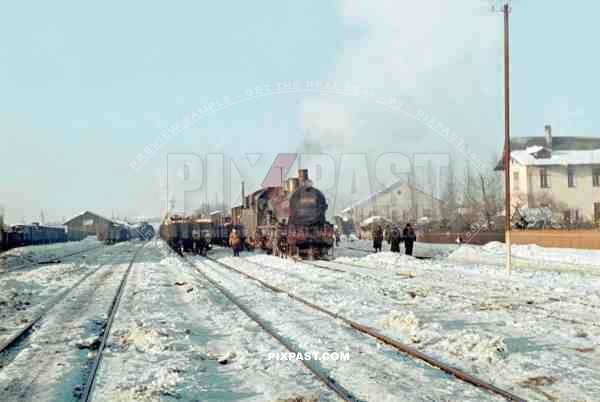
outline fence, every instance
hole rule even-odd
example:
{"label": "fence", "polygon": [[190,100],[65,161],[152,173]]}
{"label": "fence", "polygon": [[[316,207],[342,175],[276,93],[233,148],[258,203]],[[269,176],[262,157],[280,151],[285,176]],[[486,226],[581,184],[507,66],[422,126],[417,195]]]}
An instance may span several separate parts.
{"label": "fence", "polygon": [[456,239],[461,236],[463,243],[467,243],[475,245],[482,245],[494,241],[504,242],[504,233],[496,232],[487,232],[481,231],[469,237],[466,233],[450,232],[427,232],[418,234],[418,241],[429,243],[435,243],[450,244],[456,243]]}
{"label": "fence", "polygon": [[596,230],[526,230],[522,231],[511,231],[511,241],[516,244],[536,244],[540,246],[548,247],[587,249],[600,249],[600,231]]}
{"label": "fence", "polygon": [[[534,244],[545,247],[588,249],[600,249],[600,230],[511,230],[511,242],[514,244]],[[462,236],[463,242],[468,242],[469,244],[480,245],[493,241],[497,241],[504,242],[504,232],[486,232],[482,231],[469,237],[464,233],[458,233],[444,232],[446,233],[432,232],[422,233],[417,240],[427,243],[455,243],[457,238]]]}

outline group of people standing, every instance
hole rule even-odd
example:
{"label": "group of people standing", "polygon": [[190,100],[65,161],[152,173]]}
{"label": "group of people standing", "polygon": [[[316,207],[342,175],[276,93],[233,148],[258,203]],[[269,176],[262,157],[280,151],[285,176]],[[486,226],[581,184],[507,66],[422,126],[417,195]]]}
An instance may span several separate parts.
{"label": "group of people standing", "polygon": [[407,223],[404,229],[400,230],[400,227],[394,226],[387,229],[385,234],[382,226],[377,226],[373,231],[373,246],[376,252],[382,251],[382,244],[385,236],[386,241],[391,245],[391,252],[400,252],[400,243],[404,242],[406,255],[412,255],[415,241],[416,243],[416,234],[410,223]]}

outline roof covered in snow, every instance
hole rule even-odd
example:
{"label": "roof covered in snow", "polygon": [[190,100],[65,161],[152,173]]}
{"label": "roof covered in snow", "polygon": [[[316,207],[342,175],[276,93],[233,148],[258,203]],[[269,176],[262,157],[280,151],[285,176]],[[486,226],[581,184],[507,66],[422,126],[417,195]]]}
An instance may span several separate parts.
{"label": "roof covered in snow", "polygon": [[549,158],[537,158],[532,154],[538,151],[531,152],[529,147],[528,149],[515,151],[511,152],[511,158],[520,164],[530,166],[570,165],[579,165],[600,164],[600,149],[590,150],[553,151]]}
{"label": "roof covered in snow", "polygon": [[438,201],[443,202],[432,195],[420,189],[416,186],[410,184],[406,181],[402,179],[398,179],[394,180],[391,180],[388,184],[384,185],[382,189],[369,195],[365,198],[349,206],[341,211],[341,214],[351,214],[353,208],[359,207],[363,206],[380,195],[385,194],[398,189],[404,186],[408,187],[412,189],[428,196],[434,200]]}
{"label": "roof covered in snow", "polygon": [[76,219],[86,214],[92,216],[111,222],[113,221],[100,215],[87,210],[81,212],[65,221],[63,225],[67,225]]}
{"label": "roof covered in snow", "polygon": [[361,221],[361,226],[368,226],[374,223],[378,223],[387,222],[392,223],[390,222],[392,221],[387,218],[380,216],[373,216],[366,219],[362,222]]}
{"label": "roof covered in snow", "polygon": [[[563,151],[588,151],[600,149],[600,138],[596,137],[555,136],[552,136],[552,153]],[[546,147],[547,145],[545,136],[527,136],[525,137],[515,137],[510,139],[510,147],[511,153],[518,151],[524,151],[535,146]],[[495,169],[500,170],[504,170],[504,162],[501,157]]]}

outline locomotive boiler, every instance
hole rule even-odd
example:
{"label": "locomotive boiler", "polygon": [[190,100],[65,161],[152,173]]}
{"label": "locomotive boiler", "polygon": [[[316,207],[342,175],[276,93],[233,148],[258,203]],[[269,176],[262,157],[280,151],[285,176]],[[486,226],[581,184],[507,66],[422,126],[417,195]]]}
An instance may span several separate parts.
{"label": "locomotive boiler", "polygon": [[333,245],[334,239],[333,227],[326,219],[325,215],[328,207],[326,199],[321,191],[312,186],[307,169],[299,169],[298,177],[287,179],[285,186],[267,187],[247,196],[242,196],[243,202],[241,206],[232,209],[232,216],[234,223],[239,223],[245,227],[247,241],[251,247],[261,248],[269,253],[313,259],[325,256]]}

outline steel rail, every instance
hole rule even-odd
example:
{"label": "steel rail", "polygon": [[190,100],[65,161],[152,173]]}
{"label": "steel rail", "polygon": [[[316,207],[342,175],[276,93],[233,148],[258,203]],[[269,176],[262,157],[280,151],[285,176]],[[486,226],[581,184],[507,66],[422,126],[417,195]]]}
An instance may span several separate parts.
{"label": "steel rail", "polygon": [[[600,323],[583,321],[556,315],[556,311],[545,308],[541,305],[550,304],[557,302],[563,302],[570,303],[592,308],[600,308],[600,306],[590,303],[574,301],[567,299],[559,299],[543,303],[525,305],[518,303],[508,303],[512,306],[523,309],[524,308],[534,314],[537,313],[533,309],[546,312],[549,317],[562,321],[574,324],[600,327]],[[475,304],[480,302],[474,299],[466,297],[463,295],[459,296],[445,291],[440,291],[439,287],[430,287],[438,293],[453,298],[462,298],[470,301]],[[335,261],[324,261],[341,265],[348,265],[373,270],[377,268],[369,267],[351,263],[343,263]],[[338,269],[325,267],[306,261],[301,262],[311,266],[338,271],[343,271]],[[344,271],[353,275],[359,274],[366,278],[374,279],[372,276],[356,272],[348,271]],[[416,277],[415,275],[400,273],[395,274],[408,278]],[[452,262],[461,262],[460,260],[454,260],[451,262],[445,261],[437,261],[438,263],[447,264],[452,264]],[[483,265],[503,266],[505,265],[491,262],[487,262]],[[372,255],[372,252],[360,249],[348,248],[354,250],[363,251]],[[513,263],[520,260],[518,257],[513,257]],[[462,261],[462,262],[469,263],[469,261]],[[574,274],[579,272],[572,271]],[[498,291],[503,290],[498,288]]]}
{"label": "steel rail", "polygon": [[1,274],[7,274],[11,272],[16,271],[29,266],[34,266],[51,263],[58,259],[62,259],[73,256],[105,247],[104,245],[97,245],[92,247],[82,250],[65,254],[63,255],[37,261],[34,261],[8,268]]}
{"label": "steel rail", "polygon": [[[256,314],[244,304],[238,300],[238,298],[213,279],[207,275],[193,262],[184,256],[180,256],[189,266],[193,268],[208,282],[222,293],[228,300],[234,304],[252,320],[256,323],[272,337],[285,347],[289,352],[299,354],[302,353],[293,346],[280,335],[272,329]],[[320,381],[345,401],[354,402],[362,401],[330,377],[323,373],[314,365],[307,360],[300,360],[306,368],[308,368]],[[210,257],[203,257],[213,261]]]}
{"label": "steel rail", "polygon": [[236,268],[210,257],[204,257],[216,264],[256,282],[276,293],[281,293],[301,303],[318,311],[344,323],[350,327],[362,333],[372,337],[388,345],[405,354],[422,361],[465,382],[514,402],[526,402],[526,399],[520,397],[465,372],[400,342],[381,333],[375,329],[361,324],[315,304],[297,295],[272,285],[259,279]]}
{"label": "steel rail", "polygon": [[28,322],[25,326],[3,343],[0,346],[0,354],[1,354],[12,347],[18,342],[28,335],[33,326],[37,323],[51,310],[62,301],[75,289],[81,285],[84,281],[104,267],[107,264],[101,264],[100,266],[87,273],[73,285],[59,294],[59,295],[52,299],[48,305],[35,315],[33,319]]}
{"label": "steel rail", "polygon": [[[349,250],[362,252],[368,254],[374,254],[373,251],[363,249],[352,247],[341,247],[337,249],[347,249]],[[435,257],[430,256],[416,255],[412,256],[417,259],[432,259]]]}
{"label": "steel rail", "polygon": [[[359,276],[369,278],[373,278],[373,276],[368,274],[369,273],[354,271],[344,270],[317,264],[316,262],[312,261],[302,261],[302,263],[323,269],[339,272],[341,272],[355,276]],[[373,272],[378,270],[377,268],[346,262],[340,262],[332,260],[323,260],[323,262],[335,264],[346,267],[350,265],[367,271],[368,270]],[[399,276],[405,278],[412,278],[416,277],[416,273],[406,272],[385,272],[391,275]]]}
{"label": "steel rail", "polygon": [[103,352],[106,347],[106,345],[110,332],[113,323],[124,291],[125,285],[132,269],[135,260],[141,251],[147,243],[143,243],[136,251],[132,258],[122,279],[109,309],[109,315],[101,338],[102,338],[92,365],[81,399],[82,401],[87,402],[91,401],[91,397],[95,383],[96,375],[102,360]]}

